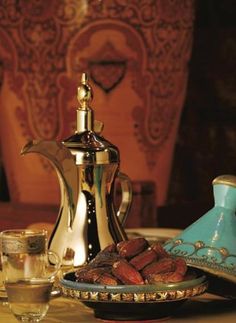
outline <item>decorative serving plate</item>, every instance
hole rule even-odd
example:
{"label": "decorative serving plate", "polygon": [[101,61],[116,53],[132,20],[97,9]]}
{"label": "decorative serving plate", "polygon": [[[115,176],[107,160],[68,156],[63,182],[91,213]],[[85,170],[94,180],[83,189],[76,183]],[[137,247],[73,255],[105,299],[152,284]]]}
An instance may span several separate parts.
{"label": "decorative serving plate", "polygon": [[94,284],[80,283],[75,281],[75,272],[66,273],[60,282],[61,286],[61,291],[64,296],[73,298],[83,302],[87,306],[93,309],[95,317],[103,319],[114,320],[129,320],[152,319],[162,318],[171,315],[183,302],[192,297],[198,296],[206,291],[208,283],[205,276],[201,271],[195,270],[191,273],[190,269],[190,274],[193,274],[195,278],[178,283],[161,283],[154,285],[126,285],[110,286]]}

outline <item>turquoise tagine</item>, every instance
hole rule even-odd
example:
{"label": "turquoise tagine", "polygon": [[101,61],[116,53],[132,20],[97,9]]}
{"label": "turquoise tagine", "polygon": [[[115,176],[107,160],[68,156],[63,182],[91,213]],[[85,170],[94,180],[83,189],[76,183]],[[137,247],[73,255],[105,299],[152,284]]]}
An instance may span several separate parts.
{"label": "turquoise tagine", "polygon": [[165,247],[171,254],[184,257],[189,265],[195,267],[202,269],[206,272],[226,279],[232,282],[236,283],[236,217],[235,213],[236,209],[236,176],[230,175],[223,175],[213,179],[213,187],[215,204],[213,208],[211,209],[198,220],[187,228],[179,235],[172,240],[167,242]]}

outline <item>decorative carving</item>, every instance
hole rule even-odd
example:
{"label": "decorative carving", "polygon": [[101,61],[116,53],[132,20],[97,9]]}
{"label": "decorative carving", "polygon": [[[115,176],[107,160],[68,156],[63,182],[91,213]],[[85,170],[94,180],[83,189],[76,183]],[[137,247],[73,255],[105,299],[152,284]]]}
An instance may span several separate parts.
{"label": "decorative carving", "polygon": [[143,304],[151,302],[160,303],[160,302],[173,301],[184,299],[202,294],[206,291],[207,287],[207,283],[205,282],[194,287],[188,287],[181,289],[181,288],[174,290],[161,290],[156,292],[136,293],[132,292],[128,293],[122,292],[111,292],[103,293],[105,292],[82,291],[64,286],[61,286],[60,288],[64,296],[80,300],[81,301],[94,301],[114,303],[126,302],[137,303],[143,303]]}
{"label": "decorative carving", "polygon": [[[127,75],[132,75],[134,90],[140,98],[140,105],[133,109],[133,127],[138,141],[146,153],[148,166],[152,167],[155,163],[159,152],[172,130],[173,121],[180,108],[177,103],[179,95],[185,90],[179,86],[184,82],[183,77],[190,54],[193,17],[193,0],[186,1],[172,0],[143,1],[133,0],[128,2],[119,0],[103,1],[68,0],[62,1],[53,0],[49,2],[32,0],[31,2],[7,0],[0,3],[0,31],[4,36],[5,42],[1,42],[0,47],[6,52],[7,46],[10,51],[3,59],[5,72],[9,72],[11,68],[8,64],[14,57],[15,62],[14,71],[11,75],[11,83],[15,93],[22,102],[21,106],[15,107],[16,115],[20,122],[22,134],[26,139],[31,138],[53,139],[66,137],[70,131],[74,127],[68,105],[77,82],[79,72],[87,66],[95,83],[108,94],[120,84]],[[89,46],[90,38],[83,38],[83,33],[92,37],[92,33],[108,29],[118,30],[122,36],[131,54],[124,52],[116,46],[116,42],[111,39],[105,44],[105,48],[99,46],[94,56],[80,57],[79,48]],[[76,56],[70,55],[72,45],[76,43],[75,39],[80,41],[75,48]],[[60,93],[63,85],[67,88],[68,93]],[[69,79],[68,86],[64,83]]]}
{"label": "decorative carving", "polygon": [[94,82],[96,84],[101,87],[104,91],[108,93],[112,90],[121,82],[125,75],[126,71],[126,58],[115,49],[112,43],[108,41],[99,51],[95,53],[94,57],[90,57],[89,64],[88,68],[90,72],[90,76]]}

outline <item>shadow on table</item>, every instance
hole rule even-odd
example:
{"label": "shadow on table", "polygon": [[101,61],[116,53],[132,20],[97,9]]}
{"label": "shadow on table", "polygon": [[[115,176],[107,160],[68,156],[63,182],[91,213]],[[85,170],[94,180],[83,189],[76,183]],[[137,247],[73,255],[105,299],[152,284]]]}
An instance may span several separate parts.
{"label": "shadow on table", "polygon": [[236,316],[236,299],[231,300],[225,299],[215,300],[203,299],[205,298],[201,299],[200,299],[188,301],[180,308],[175,312],[175,318],[184,318],[186,321],[186,318],[191,318],[191,322],[196,318],[200,316],[204,316],[205,317],[214,315],[214,319],[216,319],[216,315],[228,313],[229,314],[234,312]]}

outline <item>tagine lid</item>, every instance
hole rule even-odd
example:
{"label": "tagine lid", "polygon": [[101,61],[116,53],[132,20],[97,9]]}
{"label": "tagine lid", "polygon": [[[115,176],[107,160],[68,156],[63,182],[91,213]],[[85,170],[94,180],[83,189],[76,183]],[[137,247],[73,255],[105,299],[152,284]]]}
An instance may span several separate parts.
{"label": "tagine lid", "polygon": [[210,290],[217,294],[232,297],[236,297],[236,219],[235,213],[236,209],[236,176],[232,175],[222,175],[215,178],[212,182],[215,202],[213,207],[195,222],[188,227],[179,234],[165,244],[165,249],[173,255],[184,257],[188,265],[202,270],[207,273],[212,284],[209,285]]}

